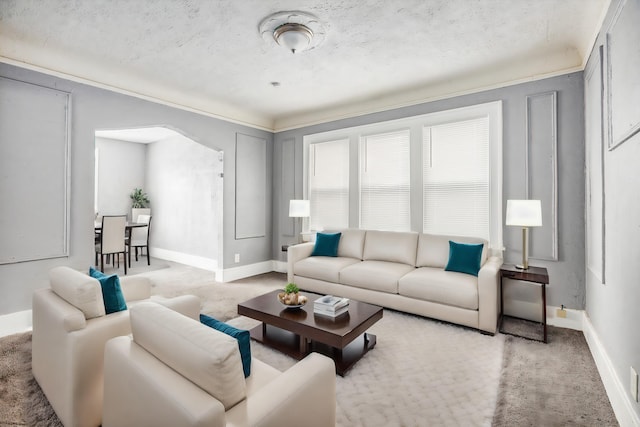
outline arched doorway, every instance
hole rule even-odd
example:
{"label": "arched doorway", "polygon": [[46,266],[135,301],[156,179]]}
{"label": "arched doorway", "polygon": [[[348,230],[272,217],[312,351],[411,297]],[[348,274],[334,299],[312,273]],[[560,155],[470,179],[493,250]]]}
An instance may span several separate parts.
{"label": "arched doorway", "polygon": [[223,174],[223,152],[203,145],[179,131],[165,126],[101,130],[95,131],[96,157],[95,209],[98,215],[130,213],[131,201],[128,195],[136,188],[142,188],[149,196],[153,220],[150,251],[152,257],[178,262],[214,271],[223,267]]}

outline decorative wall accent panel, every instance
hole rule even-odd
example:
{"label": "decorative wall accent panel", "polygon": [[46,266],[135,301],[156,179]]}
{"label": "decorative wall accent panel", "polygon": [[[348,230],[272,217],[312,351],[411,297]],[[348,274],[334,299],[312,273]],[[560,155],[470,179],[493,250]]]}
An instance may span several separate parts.
{"label": "decorative wall accent panel", "polygon": [[603,284],[605,281],[605,232],[604,161],[604,149],[603,114],[604,110],[603,83],[603,45],[595,48],[585,71],[585,134],[586,156],[586,184],[585,188],[586,234],[587,267]]}
{"label": "decorative wall accent panel", "polygon": [[235,197],[236,203],[235,216],[235,238],[239,239],[265,237],[266,233],[266,187],[267,183],[266,168],[266,140],[248,135],[236,133],[236,186]]}
{"label": "decorative wall accent panel", "polygon": [[606,35],[607,53],[607,89],[609,148],[612,149],[624,142],[640,131],[640,104],[637,99],[640,94],[640,86],[638,82],[638,70],[640,70],[640,24],[640,1],[634,0],[622,0],[619,5]]}
{"label": "decorative wall accent panel", "polygon": [[281,211],[284,215],[280,215],[282,235],[290,237],[295,237],[295,219],[288,216],[289,206],[289,201],[295,198],[295,139],[291,138],[283,141],[282,146],[281,184],[282,190]]}
{"label": "decorative wall accent panel", "polygon": [[69,143],[70,93],[6,78],[0,79],[0,264],[64,257],[69,255]]}
{"label": "decorative wall accent panel", "polygon": [[530,228],[530,258],[546,260],[558,260],[557,223],[557,93],[553,91],[529,96],[527,98],[527,118],[526,122],[527,134],[526,147],[527,187],[526,192],[527,198],[541,200],[542,208],[542,219],[543,227]]}

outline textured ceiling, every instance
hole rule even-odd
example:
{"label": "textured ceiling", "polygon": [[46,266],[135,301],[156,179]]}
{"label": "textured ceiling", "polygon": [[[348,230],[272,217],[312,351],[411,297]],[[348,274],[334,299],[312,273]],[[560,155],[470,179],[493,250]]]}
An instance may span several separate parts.
{"label": "textured ceiling", "polygon": [[[266,129],[280,130],[389,108],[583,68],[609,0],[270,0],[0,0],[0,60],[153,98]],[[325,42],[316,49],[294,55],[272,42],[265,41],[258,32],[259,22],[269,14],[284,10],[300,10],[314,14],[328,26]]]}

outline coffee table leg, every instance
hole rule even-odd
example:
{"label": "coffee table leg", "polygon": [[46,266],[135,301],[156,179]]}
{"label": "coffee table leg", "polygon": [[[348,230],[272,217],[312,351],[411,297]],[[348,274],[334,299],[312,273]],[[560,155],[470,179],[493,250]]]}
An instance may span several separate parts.
{"label": "coffee table leg", "polygon": [[304,355],[308,354],[309,350],[309,341],[306,337],[300,336],[298,336],[299,342],[299,349],[300,353]]}

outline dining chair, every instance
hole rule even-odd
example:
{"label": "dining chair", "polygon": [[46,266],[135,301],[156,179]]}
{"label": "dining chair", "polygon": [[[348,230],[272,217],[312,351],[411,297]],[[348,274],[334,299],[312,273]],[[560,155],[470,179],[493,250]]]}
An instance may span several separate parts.
{"label": "dining chair", "polygon": [[100,255],[100,270],[104,272],[104,255],[113,255],[113,265],[115,265],[117,259],[119,269],[119,254],[123,253],[124,269],[124,274],[127,274],[126,246],[125,242],[126,232],[126,215],[116,215],[106,216],[102,216],[102,224],[99,243],[95,245],[95,250],[96,256],[95,263],[98,264],[98,255]]}
{"label": "dining chair", "polygon": [[152,216],[150,215],[138,215],[137,219],[137,223],[142,224],[147,224],[147,227],[135,227],[131,228],[129,239],[127,241],[128,250],[129,268],[131,265],[131,256],[132,248],[135,252],[135,260],[138,261],[138,249],[140,249],[140,256],[144,255],[143,249],[146,248],[147,263],[150,265],[149,248],[149,244],[150,224]]}

